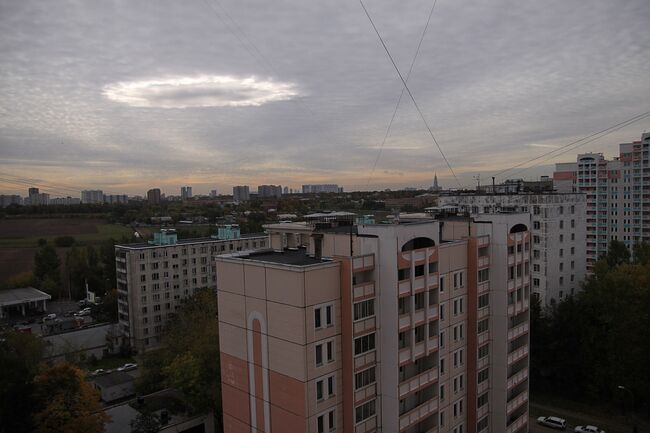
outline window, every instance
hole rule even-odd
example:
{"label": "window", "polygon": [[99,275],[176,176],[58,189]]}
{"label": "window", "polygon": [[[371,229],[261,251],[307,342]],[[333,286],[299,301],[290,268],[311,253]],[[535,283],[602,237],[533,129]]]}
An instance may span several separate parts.
{"label": "window", "polygon": [[416,277],[423,276],[424,274],[424,265],[416,265],[414,269],[414,276]]}
{"label": "window", "polygon": [[354,321],[369,317],[374,316],[374,299],[368,299],[370,300],[361,301],[354,304]]}
{"label": "window", "polygon": [[370,401],[362,405],[355,408],[355,423],[359,423],[369,418],[375,414],[375,399]]}
{"label": "window", "polygon": [[375,332],[370,334],[354,339],[355,347],[355,356],[375,349]]}
{"label": "window", "polygon": [[376,379],[376,371],[374,366],[368,369],[355,374],[355,389],[357,390],[364,387],[369,385],[375,383]]}
{"label": "window", "polygon": [[327,385],[328,397],[332,397],[335,393],[335,377],[333,376],[331,376],[327,378]]}
{"label": "window", "polygon": [[478,334],[482,333],[487,331],[489,326],[489,319],[486,318],[479,321],[477,325],[477,330]]}
{"label": "window", "polygon": [[336,430],[335,415],[335,410],[332,410],[328,412],[328,419],[329,431],[332,432]]}
{"label": "window", "polygon": [[477,432],[479,432],[479,433],[484,430],[487,429],[488,425],[488,416],[486,416],[477,423]]}
{"label": "window", "polygon": [[487,368],[484,369],[478,372],[477,377],[478,384],[479,383],[481,383],[489,379],[489,369]]}
{"label": "window", "polygon": [[487,356],[489,352],[489,342],[478,348],[478,357],[479,359],[483,358]]}
{"label": "window", "polygon": [[401,281],[406,280],[410,278],[410,268],[407,268],[403,269],[399,269],[398,272],[398,280]]}
{"label": "window", "polygon": [[329,305],[325,307],[326,319],[326,321],[325,322],[328,327],[333,325],[333,316],[332,312],[333,308],[333,305]]}
{"label": "window", "polygon": [[439,370],[441,375],[443,375],[445,372],[445,360],[444,358],[440,358],[439,363]]}
{"label": "window", "polygon": [[445,320],[445,304],[440,304],[439,309],[439,316],[440,320]]}
{"label": "window", "polygon": [[486,392],[484,393],[478,397],[477,402],[477,408],[480,408],[488,403],[488,392]]}
{"label": "window", "polygon": [[417,326],[414,330],[415,336],[415,342],[418,343],[424,341],[425,335],[425,325],[419,325],[421,326]]}
{"label": "window", "polygon": [[424,293],[422,292],[414,295],[415,306],[415,310],[420,310],[424,308]]}
{"label": "window", "polygon": [[441,276],[439,280],[439,290],[441,293],[444,292],[444,286],[445,280],[444,276]]}
{"label": "window", "polygon": [[398,311],[399,315],[408,313],[410,310],[410,297],[406,296],[407,297],[402,297],[398,298]]}
{"label": "window", "polygon": [[316,382],[316,394],[317,400],[322,400],[323,398],[323,381],[321,380]]}
{"label": "window", "polygon": [[487,293],[480,295],[478,298],[478,309],[486,307],[489,305],[489,293]]}
{"label": "window", "polygon": [[444,385],[440,385],[439,394],[439,396],[440,400],[444,400],[445,396],[445,390]]}
{"label": "window", "polygon": [[317,419],[317,432],[320,433],[324,433],[324,415],[320,415]]}
{"label": "window", "polygon": [[314,311],[314,325],[316,329],[321,328],[322,323],[321,322],[321,308],[315,308]]}
{"label": "window", "polygon": [[489,268],[487,268],[478,271],[478,282],[481,283],[489,280]]}
{"label": "window", "polygon": [[314,325],[317,330],[322,327],[324,322],[326,327],[333,326],[333,306],[332,304],[324,306],[314,308]]}
{"label": "window", "polygon": [[437,262],[433,262],[428,264],[428,271],[430,274],[438,271],[438,264]]}
{"label": "window", "polygon": [[334,357],[333,356],[333,343],[332,341],[328,341],[326,344],[327,352],[327,361],[328,363],[333,361]]}

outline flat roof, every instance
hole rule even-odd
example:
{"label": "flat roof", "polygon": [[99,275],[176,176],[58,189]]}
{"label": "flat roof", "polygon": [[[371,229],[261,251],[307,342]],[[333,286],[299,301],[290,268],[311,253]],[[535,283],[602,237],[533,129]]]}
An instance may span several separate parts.
{"label": "flat roof", "polygon": [[119,371],[115,371],[108,374],[97,377],[92,379],[96,384],[102,387],[110,387],[134,381],[134,378],[130,375],[124,372]]}
{"label": "flat roof", "polygon": [[176,243],[163,245],[151,244],[147,242],[127,244],[120,244],[114,245],[117,247],[131,249],[160,248],[163,247],[181,245],[185,245],[205,243],[216,242],[228,242],[235,241],[239,239],[247,239],[261,237],[267,238],[269,236],[264,233],[249,233],[247,234],[241,234],[239,238],[229,239],[220,239],[209,237],[197,238],[179,239]]}
{"label": "flat roof", "polygon": [[305,249],[299,249],[297,250],[271,251],[256,252],[247,255],[239,256],[238,258],[254,261],[266,262],[290,265],[299,266],[306,266],[325,263],[327,262],[307,255]]}
{"label": "flat roof", "polygon": [[33,287],[26,287],[24,288],[20,288],[5,290],[0,290],[0,306],[5,306],[14,305],[43,300],[50,300],[52,296]]}

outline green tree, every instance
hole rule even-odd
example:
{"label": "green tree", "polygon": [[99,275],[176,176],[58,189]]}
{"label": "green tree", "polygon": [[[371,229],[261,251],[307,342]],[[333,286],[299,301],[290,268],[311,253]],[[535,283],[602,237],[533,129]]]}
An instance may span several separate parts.
{"label": "green tree", "polygon": [[157,417],[153,414],[147,412],[145,413],[139,413],[134,420],[130,422],[131,429],[131,433],[157,433],[160,428],[160,423]]}
{"label": "green tree", "polygon": [[44,244],[35,255],[35,259],[34,274],[39,281],[42,282],[48,278],[59,285],[60,281],[60,261],[54,248],[48,244]]}
{"label": "green tree", "polygon": [[630,251],[623,242],[616,240],[611,240],[608,249],[606,256],[606,260],[609,266],[612,267],[618,266],[630,262]]}
{"label": "green tree", "polygon": [[27,433],[33,430],[32,410],[33,406],[33,380],[38,370],[44,347],[43,341],[31,334],[14,332],[4,333],[0,338],[0,421],[0,433]]}
{"label": "green tree", "polygon": [[644,265],[650,263],[650,244],[645,242],[636,243],[633,247],[633,259],[635,264],[639,264]]}
{"label": "green tree", "polygon": [[104,429],[104,424],[110,419],[101,409],[98,392],[87,382],[83,371],[69,364],[63,363],[45,370],[34,379],[35,388],[36,410],[35,417],[36,433],[75,433],[79,432],[92,433],[102,433]]}

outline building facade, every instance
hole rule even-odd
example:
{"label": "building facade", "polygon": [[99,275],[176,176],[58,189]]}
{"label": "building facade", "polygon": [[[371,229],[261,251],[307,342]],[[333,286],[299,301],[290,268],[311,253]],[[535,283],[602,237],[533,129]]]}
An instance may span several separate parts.
{"label": "building facade", "polygon": [[257,190],[259,198],[280,198],[282,195],[282,187],[279,185],[260,185]]}
{"label": "building facade", "polygon": [[104,203],[104,195],[102,190],[85,190],[81,192],[81,202],[85,204],[99,204]]}
{"label": "building facade", "polygon": [[192,187],[190,186],[185,186],[181,187],[181,200],[183,200],[183,201],[191,199],[193,195],[192,192]]}
{"label": "building facade", "polygon": [[234,186],[233,189],[233,200],[235,203],[239,203],[246,202],[250,200],[250,190],[248,186]]}
{"label": "building facade", "polygon": [[109,195],[104,195],[104,203],[109,204],[128,204],[128,196],[124,194],[111,194]]}
{"label": "building facade", "polygon": [[302,185],[302,194],[317,193],[336,193],[343,192],[343,188],[341,188],[336,184],[313,184],[309,185]]}
{"label": "building facade", "polygon": [[147,200],[149,204],[156,205],[161,203],[161,190],[158,188],[154,188],[147,191]]}
{"label": "building facade", "polygon": [[340,226],[329,229],[301,223],[267,225],[272,251],[216,257],[224,423],[224,432],[390,432],[511,433],[528,431],[528,347],[531,239],[528,214],[501,214],[376,225]]}
{"label": "building facade", "polygon": [[587,153],[578,155],[576,162],[556,164],[556,169],[553,175],[554,187],[559,192],[582,192],[586,194],[587,210],[585,219],[587,234],[586,252],[587,256],[587,265],[590,270],[597,259],[607,253],[608,244],[612,240],[622,241],[631,251],[634,244],[642,242],[650,242],[650,133],[643,133],[640,141],[619,144],[619,157],[607,161],[601,153]]}
{"label": "building facade", "polygon": [[161,230],[151,243],[115,245],[117,277],[119,329],[124,342],[140,353],[159,347],[165,323],[181,305],[182,300],[190,296],[197,290],[203,288],[216,289],[215,269],[213,260],[216,255],[246,250],[254,250],[268,247],[268,238],[265,234],[245,235],[230,239],[208,238],[178,240],[174,230]]}
{"label": "building facade", "polygon": [[18,205],[23,205],[23,200],[21,196],[17,195],[0,195],[0,207],[5,207],[9,206],[13,204]]}
{"label": "building facade", "polygon": [[582,193],[559,193],[547,192],[543,193],[499,194],[455,194],[443,195],[438,198],[439,207],[457,208],[458,212],[469,213],[473,215],[488,213],[526,213],[530,215],[530,230],[532,237],[532,291],[535,298],[539,299],[542,306],[547,306],[567,297],[579,290],[587,272],[587,266],[585,250],[587,230],[584,224],[586,216],[586,195]]}

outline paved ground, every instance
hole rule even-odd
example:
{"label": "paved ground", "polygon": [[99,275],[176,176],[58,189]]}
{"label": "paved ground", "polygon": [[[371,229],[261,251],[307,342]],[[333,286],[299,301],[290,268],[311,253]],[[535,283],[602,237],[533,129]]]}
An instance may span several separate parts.
{"label": "paved ground", "polygon": [[[614,415],[599,414],[579,412],[562,408],[531,402],[530,407],[530,414],[529,429],[530,433],[547,433],[560,431],[536,424],[537,416],[548,416],[553,415],[567,420],[567,432],[573,432],[576,425],[594,425],[606,431],[606,433],[632,433],[632,424],[628,422],[626,418],[620,414]],[[641,425],[638,425],[639,432],[645,431]]]}

